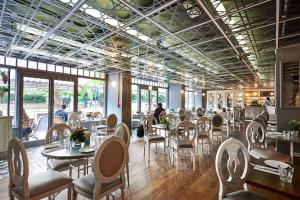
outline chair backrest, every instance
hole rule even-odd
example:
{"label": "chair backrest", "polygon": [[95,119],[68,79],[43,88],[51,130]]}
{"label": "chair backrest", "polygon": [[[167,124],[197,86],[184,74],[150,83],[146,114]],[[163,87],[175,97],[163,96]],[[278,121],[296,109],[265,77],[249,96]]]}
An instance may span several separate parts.
{"label": "chair backrest", "polygon": [[[238,191],[242,189],[246,189],[245,181],[247,177],[248,173],[249,163],[249,155],[246,148],[242,142],[233,138],[231,138],[224,141],[220,146],[217,152],[215,162],[216,170],[219,181],[220,188],[219,189],[219,199],[221,200],[227,194],[231,192]],[[241,152],[243,156],[238,153]]]}
{"label": "chair backrest", "polygon": [[180,116],[184,115],[185,111],[184,109],[179,109],[178,112],[179,116]]}
{"label": "chair backrest", "polygon": [[80,122],[80,118],[78,114],[74,112],[70,114],[68,118],[68,125],[72,127],[72,128],[76,128],[81,126]]}
{"label": "chair backrest", "polygon": [[254,121],[258,122],[263,125],[263,126],[266,131],[267,127],[267,123],[264,121],[265,120],[259,117],[254,118],[252,121]]}
{"label": "chair backrest", "polygon": [[124,182],[124,167],[127,157],[127,148],[125,142],[120,137],[112,136],[103,142],[99,148],[94,158],[93,166],[93,170],[95,177],[95,186],[93,192],[94,199],[100,199],[94,197],[99,197],[101,193],[101,187],[102,183],[109,183],[119,178]]}
{"label": "chair backrest", "polygon": [[215,114],[212,118],[211,122],[212,124],[212,129],[220,129],[221,131],[224,121],[224,120],[223,116],[219,114]]}
{"label": "chair backrest", "polygon": [[191,112],[186,112],[184,113],[185,119],[186,120],[192,120],[193,116]]}
{"label": "chair backrest", "polygon": [[176,116],[170,113],[168,115],[167,113],[165,117],[166,119],[171,125],[175,125],[177,120]]}
{"label": "chair backrest", "polygon": [[166,119],[166,113],[167,112],[163,111],[159,114],[159,121]]}
{"label": "chair backrest", "polygon": [[112,131],[116,129],[117,128],[118,118],[116,114],[110,114],[107,118],[107,123],[106,121],[107,125],[106,123],[107,127],[107,131]]}
{"label": "chair backrest", "polygon": [[63,123],[63,120],[61,116],[53,116],[53,124],[58,124]]}
{"label": "chair backrest", "polygon": [[190,121],[186,120],[187,121],[181,121],[177,126],[176,131],[177,145],[184,144],[194,144],[197,136],[197,128],[195,124]]}
{"label": "chair backrest", "polygon": [[71,134],[72,130],[71,126],[70,126],[66,124],[60,123],[62,124],[56,124],[54,125],[47,131],[45,140],[45,144],[48,144],[52,142],[57,141],[61,139],[66,138]]}
{"label": "chair backrest", "polygon": [[156,133],[156,129],[153,128],[153,123],[157,124],[157,122],[156,118],[155,118],[151,115],[150,115],[146,117],[143,123],[144,134],[147,135],[157,134]]}
{"label": "chair backrest", "polygon": [[206,117],[203,116],[199,118],[197,122],[197,125],[198,135],[208,135],[209,137],[209,133],[211,129],[211,123],[210,119],[209,119]]}
{"label": "chair backrest", "polygon": [[248,151],[249,151],[253,148],[254,144],[258,144],[262,146],[263,147],[265,147],[265,130],[262,124],[256,121],[252,121],[247,127],[246,132],[246,137],[248,144]]}
{"label": "chair backrest", "polygon": [[9,189],[15,188],[20,189],[24,197],[24,199],[29,199],[30,196],[28,183],[29,169],[28,159],[25,148],[23,144],[20,139],[16,138],[14,138],[10,140],[8,147],[8,154],[7,152],[8,157],[9,177]]}
{"label": "chair backrest", "polygon": [[119,124],[115,132],[115,135],[123,139],[126,145],[129,146],[130,142],[130,131],[128,127],[125,123],[120,123],[122,124]]}

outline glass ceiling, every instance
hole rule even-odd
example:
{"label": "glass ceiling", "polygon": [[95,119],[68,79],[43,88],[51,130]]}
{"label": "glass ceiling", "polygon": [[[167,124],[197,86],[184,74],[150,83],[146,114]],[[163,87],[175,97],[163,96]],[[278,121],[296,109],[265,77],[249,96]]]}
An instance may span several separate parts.
{"label": "glass ceiling", "polygon": [[[188,0],[184,1],[174,0],[78,0],[1,0],[0,5],[1,14],[0,19],[0,53],[3,55],[67,66],[74,68],[85,69],[108,73],[115,72],[130,71],[134,77],[154,81],[166,83],[180,83],[195,87],[208,88],[219,88],[254,87],[255,84],[265,87],[274,86],[274,72],[276,33],[275,1],[269,0],[228,0],[224,1],[216,0]],[[300,7],[295,0],[287,1],[281,1],[279,48],[300,41],[299,34],[300,15],[294,10]]]}

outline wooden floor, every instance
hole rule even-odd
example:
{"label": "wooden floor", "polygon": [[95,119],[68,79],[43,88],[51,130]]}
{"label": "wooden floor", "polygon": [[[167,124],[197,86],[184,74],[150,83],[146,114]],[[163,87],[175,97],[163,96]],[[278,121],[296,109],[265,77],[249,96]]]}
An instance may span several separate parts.
{"label": "wooden floor", "polygon": [[[167,157],[161,155],[156,159],[154,159],[155,145],[151,151],[152,157],[149,165],[147,159],[143,157],[143,138],[138,138],[132,135],[132,141],[130,145],[130,186],[126,188],[126,199],[131,199],[135,200],[144,199],[142,200],[150,199],[157,200],[155,199],[170,200],[176,199],[185,200],[183,199],[191,200],[195,199],[212,200],[216,200],[218,195],[219,185],[215,170],[214,161],[218,145],[215,143],[212,151],[209,156],[206,152],[200,153],[197,159],[197,168],[196,172],[192,172],[192,165],[188,159],[183,160],[178,171],[172,166],[169,165]],[[30,163],[30,175],[38,173],[46,169],[46,160],[41,154],[41,147],[37,148],[34,148],[27,151]],[[0,178],[0,200],[8,200],[8,195],[7,189],[8,181],[8,176]],[[231,135],[245,142],[245,131],[244,129],[240,131],[242,132],[236,131]],[[56,199],[62,200],[67,198],[66,192],[62,192]],[[282,199],[276,195],[272,195],[265,193],[270,199]],[[114,194],[115,199],[120,198],[120,193],[118,192]],[[85,198],[79,197],[79,200]]]}

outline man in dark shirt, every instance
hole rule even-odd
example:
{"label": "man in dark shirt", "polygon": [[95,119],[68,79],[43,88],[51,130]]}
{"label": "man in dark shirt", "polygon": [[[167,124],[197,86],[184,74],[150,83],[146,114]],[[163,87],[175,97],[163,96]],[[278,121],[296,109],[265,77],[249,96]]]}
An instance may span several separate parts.
{"label": "man in dark shirt", "polygon": [[159,116],[162,111],[166,111],[162,108],[162,104],[160,103],[158,103],[158,106],[155,110],[153,115],[156,119],[159,124],[160,120],[159,122]]}
{"label": "man in dark shirt", "polygon": [[60,116],[64,122],[67,122],[68,118],[68,113],[64,110],[66,109],[66,105],[64,104],[63,103],[62,107],[63,108],[55,112],[55,116]]}

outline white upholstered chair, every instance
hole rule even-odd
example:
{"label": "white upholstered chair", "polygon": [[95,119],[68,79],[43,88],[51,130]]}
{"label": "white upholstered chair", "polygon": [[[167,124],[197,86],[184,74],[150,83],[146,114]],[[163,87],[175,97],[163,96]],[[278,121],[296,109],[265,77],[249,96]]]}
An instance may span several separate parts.
{"label": "white upholstered chair", "polygon": [[153,129],[153,121],[156,125],[157,123],[157,122],[155,118],[151,115],[150,115],[146,117],[143,124],[144,132],[144,157],[145,155],[145,150],[147,145],[148,147],[148,162],[150,162],[150,146],[153,142],[154,143],[156,144],[156,151],[157,153],[157,143],[164,143],[164,150],[166,145],[166,141],[165,137],[158,134],[157,135],[157,131],[154,127]]}
{"label": "white upholstered chair", "polygon": [[217,152],[216,157],[215,163],[217,175],[219,180],[219,200],[265,200],[267,199],[253,192],[247,191],[247,187],[245,182],[249,171],[249,155],[246,148],[242,142],[234,138],[230,138],[223,142],[220,146]]}
{"label": "white upholstered chair", "polygon": [[246,130],[246,137],[248,145],[248,151],[250,155],[257,159],[261,159],[259,158],[266,159],[279,160],[285,162],[290,162],[290,158],[289,156],[276,151],[268,148],[266,148],[266,141],[265,143],[266,138],[265,129],[262,124],[256,121],[252,121],[248,126]]}
{"label": "white upholstered chair", "polygon": [[221,141],[223,141],[223,126],[224,120],[223,116],[219,114],[215,114],[215,116],[214,114],[211,120],[211,122],[212,128],[211,126],[212,137],[212,141],[213,143],[213,138],[216,137],[217,137],[217,144],[218,142],[220,137],[221,137]]}
{"label": "white upholstered chair", "polygon": [[121,189],[121,198],[124,199],[125,180],[124,173],[124,167],[126,163],[127,159],[127,146],[124,141],[120,137],[112,136],[103,142],[97,151],[94,158],[93,167],[93,172],[81,177],[73,182],[73,199],[76,200],[78,194],[79,194],[89,199],[98,200],[103,197],[109,198],[109,195],[116,190]]}
{"label": "white upholstered chair", "polygon": [[79,115],[76,113],[74,112],[70,114],[68,118],[68,123],[67,123],[72,129],[73,127],[73,129],[81,126],[80,119]]}
{"label": "white upholstered chair", "polygon": [[210,152],[211,142],[210,138],[211,124],[211,120],[206,117],[203,116],[199,118],[197,122],[197,127],[198,135],[197,139],[198,145],[200,142],[203,152],[203,147],[206,143],[208,146],[208,153]]}
{"label": "white upholstered chair", "polygon": [[106,124],[106,130],[107,134],[112,133],[116,130],[118,123],[118,118],[116,114],[111,114],[107,117]]}
{"label": "white upholstered chair", "polygon": [[10,199],[29,200],[34,200],[46,198],[48,197],[50,200],[50,197],[63,190],[68,188],[68,200],[72,199],[71,198],[72,179],[67,176],[63,173],[52,170],[48,170],[34,175],[29,177],[29,164],[27,154],[25,148],[23,144],[20,139],[14,138],[10,140],[8,148],[8,155],[9,177],[9,195]]}
{"label": "white upholstered chair", "polygon": [[126,145],[127,149],[127,160],[125,166],[127,178],[128,187],[129,185],[129,152],[130,138],[131,134],[129,129],[127,125],[124,123],[120,123],[122,124],[119,124],[115,132],[115,135],[123,139]]}
{"label": "white upholstered chair", "polygon": [[196,169],[196,159],[197,143],[196,138],[197,140],[197,129],[195,124],[194,124],[190,121],[182,121],[177,125],[176,132],[176,141],[174,145],[173,146],[173,153],[172,151],[173,157],[173,161],[174,161],[176,156],[176,166],[177,170],[179,169],[179,165],[180,153],[182,151],[188,150],[190,152],[193,165],[193,171],[197,170]]}

